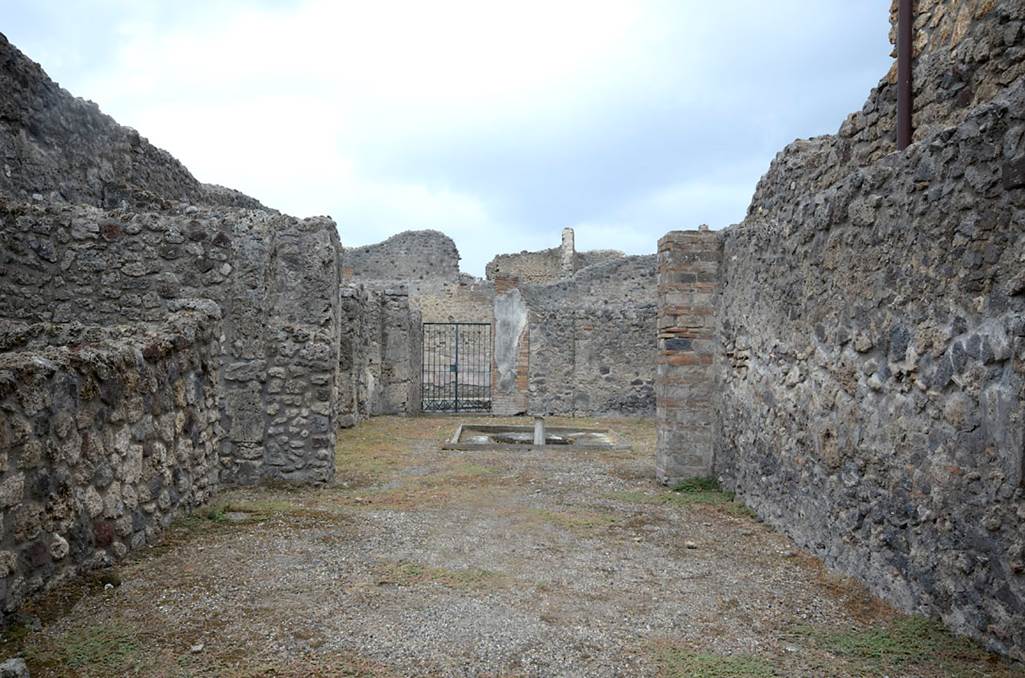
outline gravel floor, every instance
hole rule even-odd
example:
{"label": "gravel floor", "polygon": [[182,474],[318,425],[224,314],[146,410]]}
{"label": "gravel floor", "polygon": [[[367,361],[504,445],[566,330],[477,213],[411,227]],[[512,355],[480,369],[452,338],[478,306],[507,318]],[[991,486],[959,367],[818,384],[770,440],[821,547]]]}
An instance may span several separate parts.
{"label": "gravel floor", "polygon": [[[540,451],[452,452],[439,449],[456,420],[380,418],[341,434],[338,483],[326,489],[234,491],[174,527],[160,546],[145,551],[120,569],[118,587],[96,578],[69,584],[26,610],[44,620],[43,629],[8,636],[3,649],[26,654],[37,675],[440,675],[444,676],[847,675],[945,675],[951,666],[929,657],[872,661],[831,646],[824,629],[889,629],[899,617],[855,584],[832,575],[790,543],[718,492],[673,493],[653,483],[654,424],[644,420],[603,421],[635,446],[632,451],[586,453],[559,446]],[[1020,675],[1012,668],[970,646],[956,661],[977,675]]]}

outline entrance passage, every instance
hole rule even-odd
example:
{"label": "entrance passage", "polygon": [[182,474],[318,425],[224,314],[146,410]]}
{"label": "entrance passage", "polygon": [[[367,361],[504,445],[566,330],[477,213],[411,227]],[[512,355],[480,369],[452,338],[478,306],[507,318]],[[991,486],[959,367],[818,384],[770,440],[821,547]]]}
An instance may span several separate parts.
{"label": "entrance passage", "polygon": [[491,367],[492,344],[491,325],[487,323],[423,323],[422,412],[478,412],[491,410]]}

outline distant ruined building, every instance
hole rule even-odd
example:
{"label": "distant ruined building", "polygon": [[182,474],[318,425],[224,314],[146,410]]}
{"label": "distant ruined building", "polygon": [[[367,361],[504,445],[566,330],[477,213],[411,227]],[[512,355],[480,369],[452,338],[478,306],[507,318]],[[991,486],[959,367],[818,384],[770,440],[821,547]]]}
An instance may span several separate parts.
{"label": "distant ruined building", "polygon": [[[487,267],[484,281],[458,272],[459,253],[450,238],[436,231],[407,231],[376,245],[346,249],[342,256],[344,277],[366,293],[407,295],[411,308],[428,324],[475,323],[492,327],[491,344],[483,357],[491,399],[490,411],[496,414],[551,414],[586,416],[608,414],[653,414],[655,353],[655,256],[626,256],[618,252],[575,252],[572,229],[564,229],[561,248],[497,256]],[[433,366],[446,371],[455,363],[451,340],[444,345],[444,335],[438,335],[443,344],[433,354],[429,346],[424,356],[428,381]],[[478,378],[465,385],[468,392],[482,381]]]}

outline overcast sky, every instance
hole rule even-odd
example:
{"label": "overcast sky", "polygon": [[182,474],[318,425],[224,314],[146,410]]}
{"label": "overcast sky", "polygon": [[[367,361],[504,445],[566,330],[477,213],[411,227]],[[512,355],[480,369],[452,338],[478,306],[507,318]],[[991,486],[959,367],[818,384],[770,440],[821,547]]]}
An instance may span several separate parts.
{"label": "overcast sky", "polygon": [[889,68],[888,0],[622,0],[519,0],[503,2],[484,0],[0,0],[0,30],[71,93],[96,101],[103,110],[180,158],[200,180],[238,188],[271,206],[298,216],[329,214],[338,222],[343,245],[371,244],[406,229],[436,228],[453,236],[463,256],[462,270],[479,275],[493,254],[555,246],[564,225],[576,228],[578,249],[610,248],[649,254],[664,231],[706,223],[717,229],[741,220],[756,183],[776,152],[795,138],[835,132]]}

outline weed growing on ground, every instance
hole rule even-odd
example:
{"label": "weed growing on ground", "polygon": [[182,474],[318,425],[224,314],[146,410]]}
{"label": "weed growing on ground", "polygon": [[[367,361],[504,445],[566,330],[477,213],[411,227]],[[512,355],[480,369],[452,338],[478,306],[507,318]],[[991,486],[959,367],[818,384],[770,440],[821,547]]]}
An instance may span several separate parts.
{"label": "weed growing on ground", "polygon": [[937,621],[917,616],[896,618],[883,624],[857,628],[799,627],[793,630],[792,639],[810,645],[817,650],[824,651],[845,661],[857,675],[904,675],[908,674],[938,676],[1024,676],[1025,672],[1016,671],[971,640],[955,637]]}
{"label": "weed growing on ground", "polygon": [[395,562],[388,561],[381,564],[376,570],[376,584],[383,585],[413,586],[418,584],[433,583],[454,589],[494,589],[505,585],[506,577],[499,573],[476,568],[453,569],[403,561]]}
{"label": "weed growing on ground", "polygon": [[543,509],[528,509],[528,520],[549,523],[578,534],[584,534],[606,530],[617,522],[617,516],[611,514],[577,510],[562,510],[558,511]]}
{"label": "weed growing on ground", "polygon": [[719,655],[696,653],[688,650],[676,648],[666,648],[658,651],[658,662],[662,675],[668,678],[771,678],[778,675],[770,664],[762,659],[746,655],[723,656]]}
{"label": "weed growing on ground", "polygon": [[51,668],[85,669],[107,675],[116,675],[130,668],[137,668],[136,658],[139,651],[138,630],[120,622],[109,622],[96,624],[74,629],[55,639],[46,639],[27,646],[25,652],[27,661],[33,666]]}
{"label": "weed growing on ground", "polygon": [[756,518],[755,514],[746,506],[736,500],[734,493],[722,490],[716,478],[693,478],[674,486],[671,490],[652,493],[637,491],[618,492],[610,494],[610,498],[633,503],[687,506],[695,505],[713,507],[728,514],[740,517]]}

